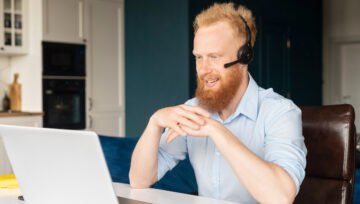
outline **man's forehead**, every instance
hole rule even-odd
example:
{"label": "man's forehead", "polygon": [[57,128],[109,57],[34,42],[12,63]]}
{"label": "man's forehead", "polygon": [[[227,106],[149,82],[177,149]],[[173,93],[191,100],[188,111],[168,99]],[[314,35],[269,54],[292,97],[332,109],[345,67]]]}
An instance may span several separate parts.
{"label": "man's forehead", "polygon": [[214,34],[212,35],[219,36],[226,35],[226,36],[230,37],[235,37],[233,30],[229,23],[225,21],[220,21],[209,25],[200,27],[195,34],[195,39],[196,37],[196,36],[209,35]]}
{"label": "man's forehead", "polygon": [[194,47],[193,54],[202,54],[217,53],[221,52],[225,49],[234,44],[239,44],[239,38],[235,37],[233,33],[233,30],[229,24],[230,23],[224,22],[219,22],[209,26],[201,27],[199,28],[195,34],[194,41]]}

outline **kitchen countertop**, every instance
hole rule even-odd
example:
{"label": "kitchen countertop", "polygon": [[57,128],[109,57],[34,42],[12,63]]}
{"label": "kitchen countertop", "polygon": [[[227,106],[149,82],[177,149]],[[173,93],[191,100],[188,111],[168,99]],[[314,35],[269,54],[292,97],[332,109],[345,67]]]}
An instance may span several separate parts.
{"label": "kitchen countertop", "polygon": [[39,115],[41,116],[45,114],[42,112],[15,112],[11,111],[9,112],[0,112],[0,117],[6,117],[21,116],[35,116]]}

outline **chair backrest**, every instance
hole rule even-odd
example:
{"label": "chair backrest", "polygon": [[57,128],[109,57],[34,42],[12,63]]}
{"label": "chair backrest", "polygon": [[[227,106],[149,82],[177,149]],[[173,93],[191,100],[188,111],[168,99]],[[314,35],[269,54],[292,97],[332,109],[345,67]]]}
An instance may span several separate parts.
{"label": "chair backrest", "polygon": [[305,143],[308,150],[307,158],[306,175],[294,203],[305,203],[348,204],[352,204],[352,199],[354,187],[355,169],[355,155],[356,133],[354,122],[355,117],[354,108],[350,105],[333,105],[329,106],[317,106],[301,107],[302,111],[303,129],[303,134],[305,138]]}

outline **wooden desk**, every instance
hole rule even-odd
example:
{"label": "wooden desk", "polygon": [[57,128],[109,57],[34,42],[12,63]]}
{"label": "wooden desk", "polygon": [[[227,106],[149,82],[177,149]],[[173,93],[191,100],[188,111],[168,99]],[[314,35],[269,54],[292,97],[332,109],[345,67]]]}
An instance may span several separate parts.
{"label": "wooden desk", "polygon": [[[123,197],[130,198],[136,200],[152,203],[163,204],[182,204],[186,203],[197,204],[234,204],[233,202],[216,200],[215,199],[185,194],[155,189],[132,189],[128,184],[118,183],[113,183],[114,188],[117,195]],[[17,197],[21,194],[20,189],[0,189],[0,203],[13,204],[25,204],[24,202],[17,199]]]}

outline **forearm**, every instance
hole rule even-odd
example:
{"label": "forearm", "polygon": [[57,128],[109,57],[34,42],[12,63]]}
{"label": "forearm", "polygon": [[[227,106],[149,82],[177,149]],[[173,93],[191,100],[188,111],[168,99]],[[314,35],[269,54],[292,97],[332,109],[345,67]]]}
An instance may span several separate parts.
{"label": "forearm", "polygon": [[256,200],[262,203],[292,203],[296,193],[296,187],[294,182],[290,176],[280,167],[275,164],[263,160],[252,152],[245,146],[229,131],[224,127],[213,131],[213,135],[211,137],[218,148],[230,165],[239,179]]}
{"label": "forearm", "polygon": [[[152,115],[146,128],[143,134],[139,140],[133,152],[129,175],[130,179],[130,185],[135,188],[147,188],[157,181],[158,177],[158,152],[161,135],[165,127],[174,129],[177,135],[187,135],[187,133],[179,127],[183,125],[193,127],[197,127],[205,123],[201,117],[209,118],[210,114],[206,111],[198,107],[186,105],[185,104],[177,106],[164,108],[157,111]],[[186,144],[182,144],[180,149],[186,149]],[[180,150],[179,154],[182,154],[183,151]]]}
{"label": "forearm", "polygon": [[131,187],[136,188],[146,188],[150,186],[157,181],[158,156],[158,151],[159,143],[163,128],[159,128],[152,124],[151,118],[144,132],[140,138],[133,152],[131,161],[131,165],[129,174],[130,182]]}

